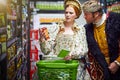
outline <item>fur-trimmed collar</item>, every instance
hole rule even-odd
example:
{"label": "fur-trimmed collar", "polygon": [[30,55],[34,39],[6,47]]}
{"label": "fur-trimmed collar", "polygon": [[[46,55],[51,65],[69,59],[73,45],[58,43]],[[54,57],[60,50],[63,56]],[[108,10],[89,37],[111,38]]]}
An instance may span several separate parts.
{"label": "fur-trimmed collar", "polygon": [[95,24],[96,26],[97,27],[98,27],[104,23],[106,19],[106,14],[103,14],[102,17],[98,22],[92,24]]}
{"label": "fur-trimmed collar", "polygon": [[[60,31],[64,31],[65,27],[64,22],[64,20],[60,21],[58,24],[60,27]],[[75,31],[81,30],[80,29],[76,22],[75,21],[72,27],[72,30]]]}

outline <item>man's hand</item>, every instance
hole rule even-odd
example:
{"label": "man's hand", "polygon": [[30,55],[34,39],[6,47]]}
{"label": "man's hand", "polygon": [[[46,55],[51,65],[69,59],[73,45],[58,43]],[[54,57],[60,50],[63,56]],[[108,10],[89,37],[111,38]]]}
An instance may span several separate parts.
{"label": "man's hand", "polygon": [[110,67],[108,67],[112,74],[115,74],[119,68],[119,64],[118,66],[115,62],[113,62],[108,66]]}

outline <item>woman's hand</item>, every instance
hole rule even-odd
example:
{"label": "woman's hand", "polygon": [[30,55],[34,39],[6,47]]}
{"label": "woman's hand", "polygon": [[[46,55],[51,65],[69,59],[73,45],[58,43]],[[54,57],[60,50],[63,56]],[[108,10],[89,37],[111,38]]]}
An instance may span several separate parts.
{"label": "woman's hand", "polygon": [[67,56],[66,57],[65,55],[64,60],[71,60],[73,58],[69,55]]}

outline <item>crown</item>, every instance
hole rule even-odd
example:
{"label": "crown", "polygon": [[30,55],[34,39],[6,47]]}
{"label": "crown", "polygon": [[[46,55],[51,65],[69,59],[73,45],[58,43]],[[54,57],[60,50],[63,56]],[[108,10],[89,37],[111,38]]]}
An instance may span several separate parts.
{"label": "crown", "polygon": [[77,7],[80,13],[79,15],[80,15],[82,11],[81,10],[81,5],[79,1],[80,0],[65,0],[64,3],[64,7],[66,7],[68,5],[73,5]]}
{"label": "crown", "polygon": [[65,0],[64,6],[65,4],[65,6],[68,5],[73,5],[77,7],[79,9],[81,9],[80,4],[81,3],[77,0]]}

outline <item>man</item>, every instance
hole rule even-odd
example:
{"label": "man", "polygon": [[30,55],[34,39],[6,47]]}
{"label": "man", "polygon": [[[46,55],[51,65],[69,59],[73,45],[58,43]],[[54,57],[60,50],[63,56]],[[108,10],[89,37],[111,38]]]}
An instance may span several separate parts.
{"label": "man", "polygon": [[120,80],[120,47],[120,14],[111,12],[107,17],[105,13],[104,15],[102,8],[98,2],[97,1],[89,0],[84,3],[82,7],[83,9],[85,19],[87,23],[86,26],[85,24],[87,38],[89,50],[89,55],[90,61],[94,62],[90,65],[92,68],[90,67],[89,70],[90,73],[93,80]]}

